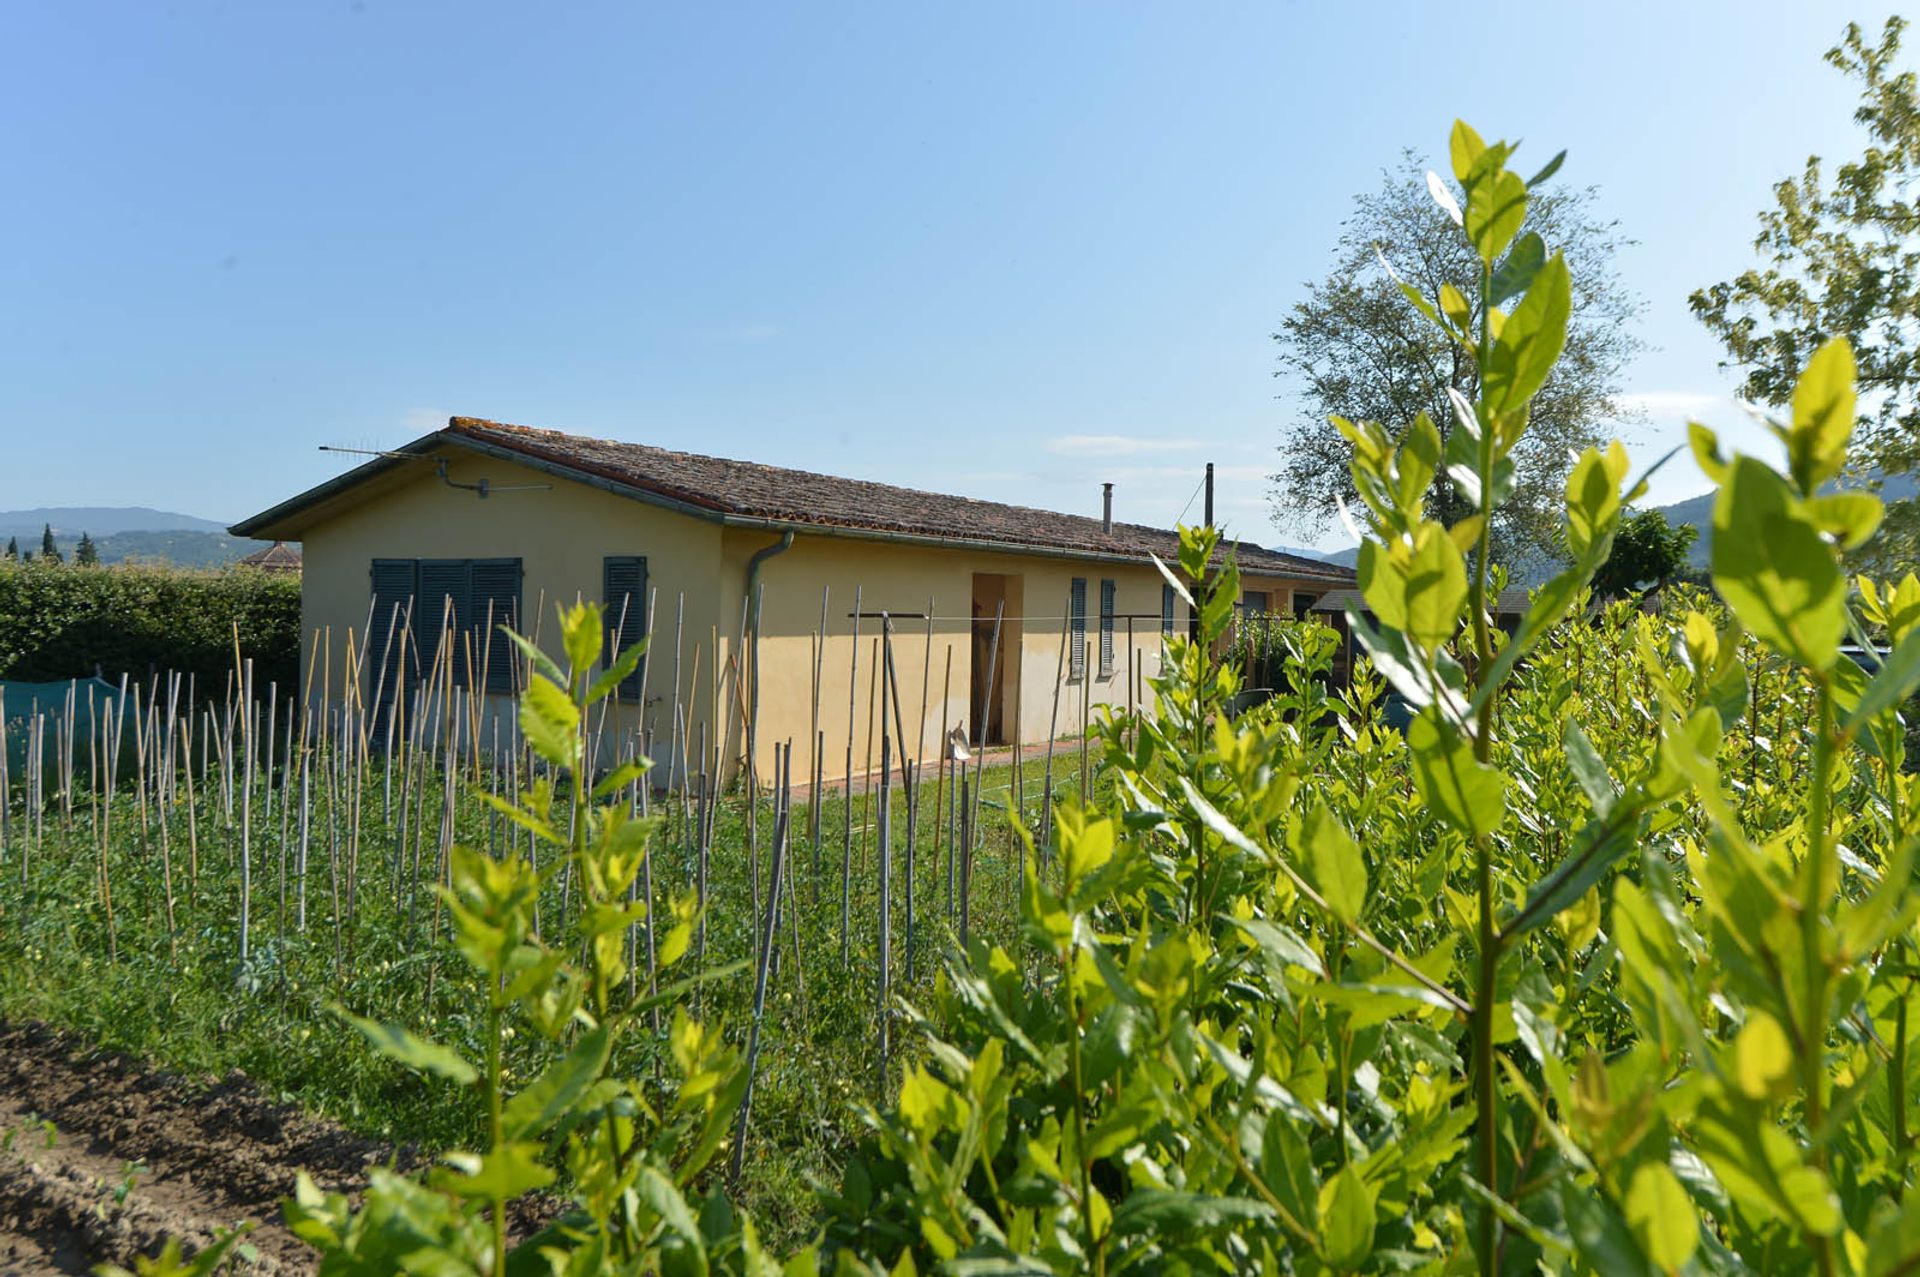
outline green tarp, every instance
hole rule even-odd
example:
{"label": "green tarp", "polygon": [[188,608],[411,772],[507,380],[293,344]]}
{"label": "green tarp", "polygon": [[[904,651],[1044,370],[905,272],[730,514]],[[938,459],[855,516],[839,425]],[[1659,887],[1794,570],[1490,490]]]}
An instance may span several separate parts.
{"label": "green tarp", "polygon": [[62,744],[69,730],[70,705],[75,782],[83,784],[92,764],[104,771],[107,759],[94,756],[111,741],[103,742],[103,733],[121,729],[120,764],[123,769],[132,765],[134,722],[121,712],[121,693],[116,686],[96,678],[46,683],[0,682],[0,728],[5,734],[4,762],[12,786],[24,783],[36,715],[41,718],[44,793],[50,794],[57,790]]}

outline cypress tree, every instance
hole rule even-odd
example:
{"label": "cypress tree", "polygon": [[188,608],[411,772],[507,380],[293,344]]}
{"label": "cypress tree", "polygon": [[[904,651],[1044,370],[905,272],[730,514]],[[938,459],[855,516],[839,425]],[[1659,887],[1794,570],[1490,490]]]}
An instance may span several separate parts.
{"label": "cypress tree", "polygon": [[18,561],[20,557],[17,538],[9,536],[3,557],[8,561]]}
{"label": "cypress tree", "polygon": [[57,547],[51,525],[48,523],[44,525],[41,552],[41,559],[56,563],[63,562],[62,557]]}
{"label": "cypress tree", "polygon": [[83,530],[82,534],[77,544],[75,554],[75,565],[80,566],[98,566],[100,561],[96,545],[87,532]]}

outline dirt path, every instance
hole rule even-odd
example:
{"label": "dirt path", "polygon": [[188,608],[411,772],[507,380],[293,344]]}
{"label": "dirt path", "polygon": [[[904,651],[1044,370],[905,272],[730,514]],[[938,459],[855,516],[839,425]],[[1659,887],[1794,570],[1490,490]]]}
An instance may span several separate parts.
{"label": "dirt path", "polygon": [[[241,1075],[204,1086],[148,1069],[122,1055],[94,1052],[42,1026],[0,1026],[0,1276],[88,1272],[96,1262],[131,1265],[134,1254],[152,1254],[171,1235],[192,1251],[211,1239],[214,1229],[253,1219],[261,1224],[247,1239],[259,1256],[251,1272],[311,1272],[314,1253],[279,1225],[278,1200],[292,1190],[296,1169],[306,1169],[324,1188],[347,1191],[363,1185],[368,1162],[384,1161],[388,1149],[267,1100]],[[121,1191],[134,1167],[132,1190]]]}

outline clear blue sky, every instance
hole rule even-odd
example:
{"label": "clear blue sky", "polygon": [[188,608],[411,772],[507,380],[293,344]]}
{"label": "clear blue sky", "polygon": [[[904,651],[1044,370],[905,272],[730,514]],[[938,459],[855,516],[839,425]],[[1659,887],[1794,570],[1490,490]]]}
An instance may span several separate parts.
{"label": "clear blue sky", "polygon": [[[1690,408],[1733,422],[1713,344],[1685,311],[1687,291],[1747,266],[1756,211],[1809,154],[1857,151],[1850,89],[1819,58],[1853,15],[1876,30],[1885,13],[1802,3],[1427,4],[726,4],[124,3],[16,0],[0,23],[0,160],[8,195],[0,204],[0,506],[133,503],[236,519],[339,471],[316,444],[393,445],[457,412],[1094,513],[1101,480],[1115,480],[1120,516],[1163,523],[1178,515],[1208,458],[1221,465],[1221,513],[1247,540],[1294,541],[1266,521],[1266,474],[1285,418],[1269,335],[1305,280],[1323,273],[1348,204],[1406,144],[1440,149],[1456,114],[1545,158],[1568,147],[1567,180],[1600,185],[1603,205],[1639,242],[1622,265],[1649,305],[1630,387],[1655,413],[1635,452],[1649,456]],[[1704,486],[1690,462],[1673,466],[1666,499]]]}

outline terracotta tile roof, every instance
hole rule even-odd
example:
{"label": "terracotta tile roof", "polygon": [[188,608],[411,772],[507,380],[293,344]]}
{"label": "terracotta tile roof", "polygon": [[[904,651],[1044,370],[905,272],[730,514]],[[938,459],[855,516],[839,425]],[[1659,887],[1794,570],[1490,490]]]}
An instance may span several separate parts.
{"label": "terracotta tile roof", "polygon": [[[598,478],[722,516],[949,541],[1146,559],[1149,552],[1171,562],[1178,553],[1177,533],[1170,530],[1116,521],[1108,534],[1098,519],[863,481],[465,417],[453,417],[442,434]],[[1355,579],[1349,568],[1240,542],[1236,558],[1243,571],[1345,584]]]}
{"label": "terracotta tile roof", "polygon": [[302,570],[302,554],[298,548],[289,546],[282,541],[275,540],[270,546],[254,552],[238,560],[239,565],[252,567],[271,572],[298,572]]}

